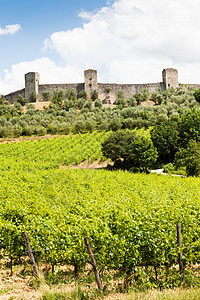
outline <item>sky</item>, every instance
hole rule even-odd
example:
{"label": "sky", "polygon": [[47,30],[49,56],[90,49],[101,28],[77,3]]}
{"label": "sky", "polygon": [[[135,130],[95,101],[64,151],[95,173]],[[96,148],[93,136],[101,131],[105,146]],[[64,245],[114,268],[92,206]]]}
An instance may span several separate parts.
{"label": "sky", "polygon": [[71,83],[84,81],[83,73],[86,68],[98,69],[98,82],[123,83],[150,83],[162,81],[162,69],[171,67],[179,70],[179,83],[200,83],[200,23],[199,12],[200,4],[199,0],[82,0],[75,0],[71,1],[65,0],[0,0],[0,94],[6,94],[24,87],[24,74],[30,72],[40,72],[40,84],[49,83]]}

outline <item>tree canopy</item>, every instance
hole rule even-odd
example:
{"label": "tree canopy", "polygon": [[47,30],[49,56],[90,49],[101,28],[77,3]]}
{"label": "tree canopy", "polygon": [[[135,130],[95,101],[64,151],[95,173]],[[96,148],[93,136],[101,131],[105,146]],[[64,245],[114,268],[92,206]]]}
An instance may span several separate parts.
{"label": "tree canopy", "polygon": [[104,156],[111,159],[115,163],[115,167],[119,167],[125,169],[141,171],[147,172],[155,163],[157,159],[157,151],[152,142],[148,137],[144,136],[139,136],[136,132],[132,131],[124,130],[111,133],[109,137],[102,143],[102,151]]}

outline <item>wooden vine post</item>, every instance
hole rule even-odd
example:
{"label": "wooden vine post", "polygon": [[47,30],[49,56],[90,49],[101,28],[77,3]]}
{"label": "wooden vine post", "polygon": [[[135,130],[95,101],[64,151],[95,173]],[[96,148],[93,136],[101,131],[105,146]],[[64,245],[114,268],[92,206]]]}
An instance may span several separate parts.
{"label": "wooden vine post", "polygon": [[183,265],[182,254],[182,250],[181,235],[181,225],[179,224],[177,224],[177,244],[179,249],[178,260],[180,273],[183,273],[184,271]]}
{"label": "wooden vine post", "polygon": [[33,253],[31,249],[29,240],[27,232],[24,232],[22,233],[24,238],[26,247],[28,254],[29,258],[30,258],[33,269],[33,273],[36,278],[39,278],[39,275],[37,267]]}
{"label": "wooden vine post", "polygon": [[96,260],[90,244],[88,241],[89,239],[90,238],[86,237],[84,239],[86,247],[87,247],[87,250],[90,257],[91,263],[92,264],[95,276],[95,277],[97,284],[99,290],[102,291],[103,289],[102,283],[99,271],[98,270]]}

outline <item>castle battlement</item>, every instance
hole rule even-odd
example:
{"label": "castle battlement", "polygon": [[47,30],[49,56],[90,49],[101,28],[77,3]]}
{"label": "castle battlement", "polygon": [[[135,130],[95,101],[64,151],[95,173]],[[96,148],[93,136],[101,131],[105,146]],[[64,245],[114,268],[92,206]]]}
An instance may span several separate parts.
{"label": "castle battlement", "polygon": [[[26,98],[30,101],[30,94],[33,90],[37,94],[38,98],[38,101],[42,101],[42,95],[45,90],[53,94],[54,90],[58,90],[75,89],[78,95],[83,90],[87,91],[88,98],[91,98],[93,91],[96,90],[98,91],[99,99],[104,103],[113,104],[116,100],[118,91],[121,90],[123,91],[126,98],[131,98],[134,94],[142,92],[144,88],[148,88],[150,94],[159,88],[163,91],[171,87],[176,88],[180,85],[178,81],[178,70],[171,68],[167,68],[162,71],[162,82],[142,84],[126,84],[104,83],[98,83],[97,70],[89,69],[84,71],[84,83],[80,83],[52,84],[40,84],[40,77],[39,73],[35,72],[30,72],[25,75],[25,88],[21,90],[11,93],[5,96],[7,100],[13,103],[17,99],[19,94]],[[196,88],[200,88],[200,84],[189,84],[183,86],[188,87],[193,86]]]}

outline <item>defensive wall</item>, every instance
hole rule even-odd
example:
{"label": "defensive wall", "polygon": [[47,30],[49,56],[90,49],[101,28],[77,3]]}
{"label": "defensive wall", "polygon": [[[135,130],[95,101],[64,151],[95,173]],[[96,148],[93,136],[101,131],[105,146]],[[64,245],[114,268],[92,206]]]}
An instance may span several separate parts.
{"label": "defensive wall", "polygon": [[126,84],[104,83],[98,83],[97,74],[96,70],[89,69],[84,71],[84,83],[50,84],[40,84],[40,77],[39,73],[35,72],[30,72],[25,75],[25,88],[6,95],[5,96],[8,101],[12,103],[17,99],[19,94],[26,98],[30,101],[30,94],[32,91],[36,91],[38,101],[43,101],[42,96],[43,92],[47,91],[53,94],[54,90],[61,90],[72,89],[76,90],[78,95],[83,90],[87,91],[88,98],[91,98],[93,91],[96,90],[98,91],[99,98],[102,102],[108,104],[112,104],[116,102],[117,96],[118,91],[122,90],[126,98],[131,98],[134,94],[142,92],[144,88],[148,88],[150,94],[159,88],[163,91],[170,87],[176,88],[180,86],[187,88],[191,87],[200,88],[200,84],[180,84],[178,81],[178,70],[171,68],[167,68],[162,71],[162,82],[142,84]]}

